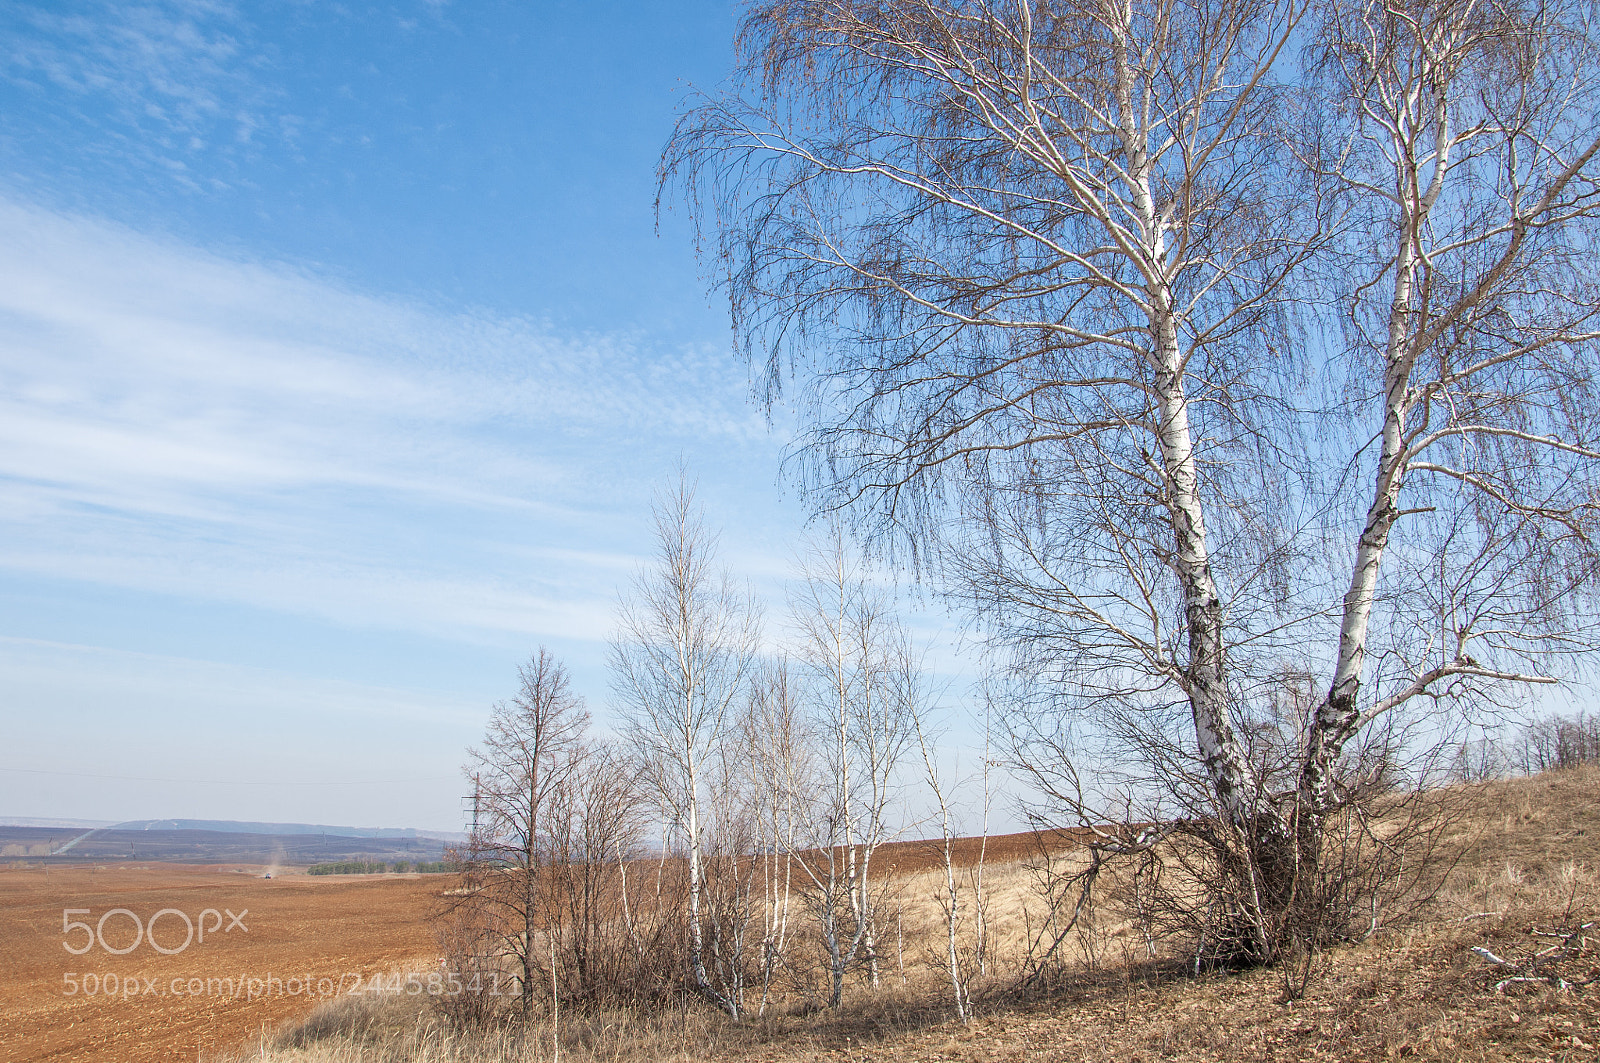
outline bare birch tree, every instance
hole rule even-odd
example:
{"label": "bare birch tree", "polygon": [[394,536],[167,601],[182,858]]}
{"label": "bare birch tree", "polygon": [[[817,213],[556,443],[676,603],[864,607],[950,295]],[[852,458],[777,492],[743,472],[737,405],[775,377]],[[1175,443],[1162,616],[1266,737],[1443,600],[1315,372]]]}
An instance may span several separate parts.
{"label": "bare birch tree", "polygon": [[706,801],[736,707],[745,696],[758,649],[759,611],[751,596],[715,567],[716,536],[708,530],[687,476],[681,476],[675,488],[660,495],[654,507],[656,556],[651,566],[640,573],[619,606],[618,630],[609,654],[615,693],[626,727],[669,820],[667,827],[681,839],[686,852],[688,885],[686,905],[690,982],[695,990],[737,1019],[743,1006],[737,990],[713,979],[708,966],[706,891],[708,834],[715,811]]}
{"label": "bare birch tree", "polygon": [[[969,1022],[970,999],[967,974],[961,961],[960,932],[964,905],[955,867],[954,843],[958,835],[950,788],[943,781],[937,762],[935,747],[919,714],[912,714],[912,724],[925,770],[925,780],[935,801],[940,823],[940,852],[944,874],[943,892],[934,896],[944,917],[946,936],[946,951],[942,962],[950,982],[958,1019],[966,1026]],[[975,905],[981,905],[981,878],[975,889]],[[977,949],[982,949],[981,929]]]}
{"label": "bare birch tree", "polygon": [[981,790],[981,814],[978,855],[967,873],[973,893],[973,907],[975,936],[974,955],[980,977],[989,974],[989,940],[988,935],[989,895],[985,887],[985,876],[995,789],[992,774],[997,765],[994,759],[993,740],[993,704],[986,696],[984,716],[984,739],[979,779]]}
{"label": "bare birch tree", "polygon": [[[944,4],[926,0],[784,0],[752,6],[740,32],[742,91],[707,100],[685,117],[662,165],[715,229],[738,338],[777,398],[795,380],[808,428],[799,466],[820,507],[850,512],[883,543],[938,571],[1045,701],[1018,715],[1022,764],[1061,809],[1094,827],[1120,794],[1168,795],[1143,816],[1167,826],[1102,835],[1106,853],[1144,853],[1170,830],[1190,829],[1226,884],[1213,933],[1220,959],[1269,960],[1318,875],[1323,825],[1353,790],[1339,779],[1354,750],[1405,708],[1552,680],[1551,655],[1591,649],[1597,444],[1593,376],[1596,60],[1585,7],[1563,4],[1142,0]],[[1297,674],[1327,685],[1287,727],[1283,757],[1254,763],[1243,731]],[[1078,758],[1094,749],[1143,767],[1084,785]],[[1291,45],[1308,41],[1315,78],[1293,71]],[[1324,327],[1337,315],[1345,348],[1328,357]],[[1337,376],[1334,405],[1322,407],[1313,380]]]}
{"label": "bare birch tree", "polygon": [[883,885],[872,877],[873,854],[891,836],[895,775],[911,735],[911,714],[916,710],[895,667],[905,639],[882,588],[874,586],[860,560],[847,545],[841,524],[831,521],[824,535],[811,542],[790,600],[791,618],[800,637],[798,655],[808,670],[820,779],[820,797],[813,805],[817,819],[806,834],[790,838],[789,846],[806,878],[807,894],[826,954],[829,1007],[839,1006],[846,976],[857,964],[865,963],[873,986],[879,984],[878,904]]}
{"label": "bare birch tree", "polygon": [[1600,130],[1596,130],[1600,44],[1591,34],[1592,9],[1584,5],[1477,2],[1350,4],[1337,0],[1328,4],[1315,49],[1342,136],[1337,157],[1322,162],[1357,222],[1333,261],[1344,333],[1348,409],[1357,414],[1355,529],[1330,682],[1311,719],[1298,788],[1298,808],[1310,826],[1338,804],[1331,769],[1351,736],[1413,698],[1556,681],[1552,659],[1593,651],[1595,533],[1600,530],[1600,418],[1596,414],[1596,339],[1600,337],[1600,291],[1591,248],[1600,220]]}
{"label": "bare birch tree", "polygon": [[779,657],[762,668],[752,689],[744,736],[747,761],[757,802],[761,833],[757,854],[762,872],[766,905],[761,958],[762,993],[757,1014],[765,1014],[789,941],[792,904],[796,886],[796,856],[794,839],[807,835],[819,783],[811,724],[804,714],[801,692],[786,657]]}

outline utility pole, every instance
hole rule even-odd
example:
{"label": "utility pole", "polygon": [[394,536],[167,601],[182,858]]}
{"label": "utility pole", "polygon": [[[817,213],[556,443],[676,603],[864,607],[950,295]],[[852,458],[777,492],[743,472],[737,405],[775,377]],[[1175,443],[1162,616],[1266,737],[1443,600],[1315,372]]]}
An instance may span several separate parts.
{"label": "utility pole", "polygon": [[463,797],[463,802],[470,802],[471,810],[471,818],[467,850],[469,859],[475,858],[480,845],[481,777],[479,773],[474,773],[473,778],[474,789],[472,794]]}

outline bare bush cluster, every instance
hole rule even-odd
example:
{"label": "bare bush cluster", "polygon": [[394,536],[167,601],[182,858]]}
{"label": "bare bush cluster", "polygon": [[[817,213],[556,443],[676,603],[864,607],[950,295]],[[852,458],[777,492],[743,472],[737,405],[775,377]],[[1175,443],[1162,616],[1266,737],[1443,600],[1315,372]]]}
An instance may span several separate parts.
{"label": "bare bush cluster", "polygon": [[513,988],[523,1022],[551,1000],[612,1003],[648,999],[668,991],[659,971],[678,957],[676,903],[683,876],[658,858],[653,879],[629,887],[629,867],[638,879],[650,865],[643,842],[647,822],[637,769],[619,748],[591,739],[588,714],[570,689],[566,671],[542,649],[521,669],[519,694],[495,708],[482,746],[473,751],[468,773],[474,785],[477,823],[459,858],[464,868],[459,885],[445,894],[440,930],[448,967],[469,989],[441,998],[441,1004],[467,1026],[492,1020],[505,986]]}
{"label": "bare bush cluster", "polygon": [[[521,1023],[556,1009],[663,1001],[684,994],[700,997],[736,1020],[765,1012],[777,994],[837,1009],[851,981],[879,987],[887,962],[904,968],[903,950],[886,954],[894,882],[874,857],[905,825],[901,763],[932,709],[917,653],[891,607],[891,597],[834,526],[801,556],[788,613],[788,651],[762,655],[759,604],[716,565],[715,544],[685,479],[656,504],[656,555],[623,597],[610,660],[620,736],[607,744],[589,736],[589,717],[560,665],[542,649],[522,670],[518,696],[498,706],[469,767],[480,818],[462,858],[467,869],[443,912],[449,966],[515,986]],[[468,1026],[496,1018],[481,996],[441,1002]]]}

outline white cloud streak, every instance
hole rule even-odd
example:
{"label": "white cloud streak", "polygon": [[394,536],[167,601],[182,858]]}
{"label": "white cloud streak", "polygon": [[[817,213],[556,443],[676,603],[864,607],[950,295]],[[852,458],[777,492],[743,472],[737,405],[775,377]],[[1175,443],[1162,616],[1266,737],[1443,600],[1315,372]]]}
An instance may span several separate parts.
{"label": "white cloud streak", "polygon": [[[30,573],[235,600],[355,623],[399,624],[439,633],[478,629],[603,637],[611,591],[640,542],[619,516],[641,527],[650,480],[678,455],[726,463],[748,453],[767,468],[778,451],[725,354],[651,348],[641,337],[558,337],[536,323],[472,312],[448,312],[356,293],[290,268],[241,262],[13,201],[0,201],[0,533],[7,541],[0,565]],[[553,560],[521,587],[496,565],[526,562],[529,549]]]}

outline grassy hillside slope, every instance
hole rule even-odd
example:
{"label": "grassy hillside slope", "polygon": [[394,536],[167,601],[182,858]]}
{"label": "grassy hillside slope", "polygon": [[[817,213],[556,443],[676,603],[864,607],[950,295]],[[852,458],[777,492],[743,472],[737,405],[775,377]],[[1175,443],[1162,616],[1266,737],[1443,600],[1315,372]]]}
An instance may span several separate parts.
{"label": "grassy hillside slope", "polygon": [[[1514,962],[1556,942],[1533,932],[1600,919],[1600,769],[1592,767],[1494,783],[1466,791],[1468,814],[1455,824],[1448,848],[1455,865],[1444,889],[1409,922],[1323,956],[1305,998],[1284,1003],[1282,975],[1271,970],[1189,977],[1178,965],[1142,962],[1130,928],[1106,925],[1080,944],[1074,961],[1050,989],[1018,992],[1014,979],[1029,918],[1032,878],[1020,862],[990,866],[990,932],[997,949],[987,978],[978,980],[977,1016],[968,1027],[954,1021],[942,975],[931,963],[942,928],[932,901],[938,873],[923,869],[902,878],[904,976],[897,963],[879,990],[858,986],[838,1013],[819,1012],[800,1001],[785,1001],[760,1018],[737,1026],[692,1003],[647,1016],[616,1012],[562,1017],[559,1034],[562,1060],[755,1060],[790,1063],[807,1060],[1112,1061],[1379,1060],[1600,1060],[1600,983],[1564,989],[1524,982],[1494,989],[1507,974],[1470,950],[1477,946]],[[554,1059],[556,1039],[548,1023],[526,1034],[457,1035],[414,998],[338,1000],[247,1056],[258,1063],[434,1063]],[[1600,976],[1600,934],[1592,929],[1560,971],[1572,982]]]}

